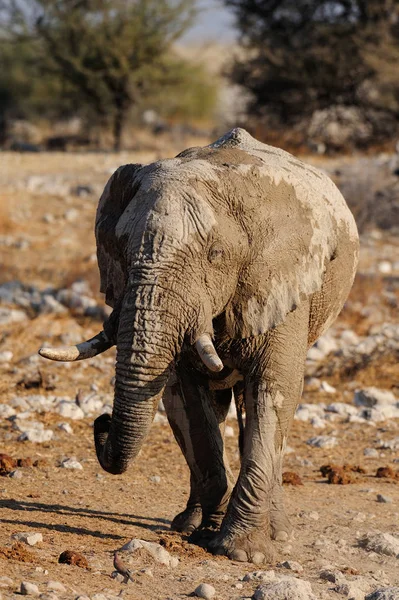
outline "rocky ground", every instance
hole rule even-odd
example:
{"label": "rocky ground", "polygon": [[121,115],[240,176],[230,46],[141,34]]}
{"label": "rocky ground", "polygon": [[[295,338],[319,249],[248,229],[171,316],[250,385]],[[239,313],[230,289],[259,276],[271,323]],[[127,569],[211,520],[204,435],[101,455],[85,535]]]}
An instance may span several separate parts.
{"label": "rocky ground", "polygon": [[[3,153],[0,180],[0,451],[0,598],[17,598],[21,594],[39,596],[45,600],[89,598],[99,600],[120,596],[135,599],[181,599],[195,593],[200,597],[221,599],[312,599],[399,600],[399,327],[397,318],[399,295],[399,242],[396,236],[373,228],[363,235],[360,269],[349,301],[333,328],[309,352],[304,393],[292,429],[285,461],[286,502],[295,531],[292,541],[276,544],[276,563],[256,566],[213,556],[168,529],[172,518],[185,505],[188,489],[188,472],[160,405],[150,435],[136,464],[124,476],[113,476],[101,471],[95,457],[92,438],[93,418],[112,407],[114,350],[77,364],[51,363],[37,356],[37,348],[44,344],[71,344],[91,336],[99,330],[107,311],[99,294],[93,228],[96,201],[106,180],[120,163],[155,160],[155,153],[129,154],[22,155]],[[233,468],[238,472],[237,425],[233,410],[229,416],[226,443]],[[114,553],[118,548],[117,567],[130,570],[130,576],[115,573]]]}

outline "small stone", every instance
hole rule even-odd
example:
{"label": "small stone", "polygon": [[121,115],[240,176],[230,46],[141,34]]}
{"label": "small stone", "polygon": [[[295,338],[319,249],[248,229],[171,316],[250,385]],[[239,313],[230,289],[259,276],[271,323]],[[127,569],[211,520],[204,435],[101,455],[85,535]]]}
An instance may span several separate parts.
{"label": "small stone", "polygon": [[399,559],[399,537],[386,533],[377,532],[375,533],[368,533],[363,536],[359,542],[359,545],[369,551],[382,555],[393,556]]}
{"label": "small stone", "polygon": [[393,499],[387,496],[381,494],[377,494],[377,502],[382,503],[392,503],[393,501]]}
{"label": "small stone", "polygon": [[279,567],[285,568],[295,572],[299,573],[303,572],[303,568],[300,564],[300,563],[293,561],[285,561],[278,564]]}
{"label": "small stone", "polygon": [[216,592],[215,588],[211,585],[206,583],[202,583],[194,590],[193,594],[196,596],[205,600],[211,600],[215,597]]}
{"label": "small stone", "polygon": [[311,418],[310,422],[313,427],[316,428],[322,429],[326,427],[326,421],[320,417],[316,416]]}
{"label": "small stone", "polygon": [[0,588],[2,588],[13,587],[14,583],[14,582],[10,577],[4,576],[0,576]]}
{"label": "small stone", "polygon": [[0,418],[2,418],[7,419],[16,415],[16,412],[14,408],[6,404],[0,404]]}
{"label": "small stone", "polygon": [[293,577],[288,577],[278,582],[270,584],[262,584],[254,591],[253,600],[285,600],[289,599],[296,600],[316,600],[316,597],[313,595],[310,583]]}
{"label": "small stone", "polygon": [[48,590],[53,591],[60,592],[62,593],[67,591],[67,590],[63,584],[61,582],[55,581],[50,580],[47,584],[47,586]]}
{"label": "small stone", "polygon": [[306,443],[311,446],[319,448],[329,449],[335,447],[337,444],[337,438],[333,436],[315,436],[311,438],[306,442]]}
{"label": "small stone", "polygon": [[254,581],[271,582],[275,580],[275,572],[274,570],[270,570],[268,571],[256,571],[251,573],[247,573],[243,578],[243,581],[247,582],[250,581]]}
{"label": "small stone", "polygon": [[83,467],[75,458],[71,457],[72,458],[67,458],[62,461],[60,465],[61,468],[75,469],[79,470],[83,470]]}
{"label": "small stone", "polygon": [[4,351],[0,352],[0,363],[7,363],[12,360],[13,356],[13,353],[10,351]]}
{"label": "small stone", "polygon": [[2,476],[6,476],[10,474],[15,468],[17,465],[17,461],[9,455],[3,453],[1,454],[0,455],[0,475]]}
{"label": "small stone", "polygon": [[152,476],[148,479],[153,483],[159,484],[161,481],[161,477],[157,475],[153,476]]}
{"label": "small stone", "polygon": [[82,409],[75,403],[70,401],[62,401],[58,403],[57,411],[61,416],[75,420],[79,420],[84,418],[84,413]]}
{"label": "small stone", "polygon": [[373,458],[379,457],[379,453],[376,449],[372,448],[365,448],[363,452],[364,457]]}
{"label": "small stone", "polygon": [[336,389],[327,382],[326,381],[322,381],[321,386],[321,390],[327,393],[334,394],[336,393]]}
{"label": "small stone", "polygon": [[60,423],[58,426],[59,429],[69,434],[73,434],[73,430],[70,424],[65,422],[66,423]]}
{"label": "small stone", "polygon": [[386,588],[380,588],[369,594],[365,598],[365,600],[399,600],[399,587],[388,587]]}
{"label": "small stone", "polygon": [[34,546],[38,543],[43,542],[43,537],[41,533],[27,532],[20,532],[22,533],[17,533],[12,535],[12,539],[14,539],[20,542],[23,542],[30,546]]}
{"label": "small stone", "polygon": [[134,538],[120,549],[121,551],[134,552],[142,548],[146,550],[152,557],[156,562],[169,566],[173,568],[177,566],[180,560],[177,557],[173,556],[164,548],[161,545],[154,542],[150,542]]}
{"label": "small stone", "polygon": [[17,469],[15,470],[14,470],[10,473],[9,477],[15,479],[22,479],[23,475],[21,471]]}
{"label": "small stone", "polygon": [[32,583],[28,582],[21,582],[20,590],[20,594],[23,595],[39,595],[39,590],[38,586]]}
{"label": "small stone", "polygon": [[153,572],[150,568],[144,568],[140,570],[140,574],[141,573],[149,577],[154,577]]}
{"label": "small stone", "polygon": [[332,583],[340,583],[344,581],[345,579],[341,572],[336,570],[324,569],[319,574],[320,579],[331,582]]}
{"label": "small stone", "polygon": [[241,582],[237,582],[239,583],[235,583],[233,586],[234,588],[239,589],[243,589],[244,586],[243,585]]}
{"label": "small stone", "polygon": [[51,430],[47,430],[29,429],[21,434],[18,439],[20,441],[28,441],[36,443],[44,443],[50,441],[53,437],[55,433]]}
{"label": "small stone", "polygon": [[69,222],[73,222],[76,221],[79,216],[79,212],[78,210],[74,208],[71,208],[66,211],[65,210],[64,216],[63,214],[65,220]]}

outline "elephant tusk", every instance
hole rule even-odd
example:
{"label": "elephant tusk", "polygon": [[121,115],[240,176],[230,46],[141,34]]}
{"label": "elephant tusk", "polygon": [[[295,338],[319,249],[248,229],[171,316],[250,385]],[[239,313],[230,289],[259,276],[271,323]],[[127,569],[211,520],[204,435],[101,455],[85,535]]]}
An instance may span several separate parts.
{"label": "elephant tusk", "polygon": [[195,343],[196,348],[201,359],[208,369],[215,372],[221,371],[224,367],[222,362],[217,353],[209,334],[201,334],[197,339]]}
{"label": "elephant tusk", "polygon": [[71,346],[63,348],[49,348],[43,347],[39,349],[38,353],[45,358],[56,361],[65,361],[70,362],[90,358],[96,356],[112,347],[115,343],[110,340],[104,331],[102,331],[92,338],[75,346]]}

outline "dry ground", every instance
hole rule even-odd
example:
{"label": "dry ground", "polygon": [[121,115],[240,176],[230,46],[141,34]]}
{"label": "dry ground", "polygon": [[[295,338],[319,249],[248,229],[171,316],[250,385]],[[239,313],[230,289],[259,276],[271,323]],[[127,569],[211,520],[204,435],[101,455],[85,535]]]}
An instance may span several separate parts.
{"label": "dry ground", "polygon": [[[0,423],[0,451],[16,457],[43,458],[39,467],[21,468],[22,479],[0,477],[0,574],[13,578],[13,587],[1,590],[3,597],[12,597],[22,580],[35,582],[43,593],[49,580],[61,581],[68,591],[57,596],[68,598],[102,592],[134,599],[186,598],[201,581],[214,585],[219,599],[250,598],[258,582],[241,582],[242,576],[259,568],[213,556],[168,531],[172,517],[185,505],[188,489],[188,472],[168,425],[155,424],[137,462],[124,476],[113,476],[101,471],[95,457],[92,438],[92,418],[71,422],[73,435],[58,430],[56,425],[69,420],[48,412],[34,417],[56,432],[53,441],[45,443],[20,442],[9,420]],[[333,422],[320,433],[309,423],[294,421],[289,444],[292,450],[286,457],[284,470],[297,472],[303,480],[303,486],[286,486],[287,508],[296,532],[289,544],[276,544],[280,559],[299,561],[305,570],[297,576],[311,582],[316,598],[340,598],[332,583],[318,578],[323,567],[330,565],[343,572],[349,580],[364,575],[370,589],[399,583],[399,559],[368,552],[357,544],[361,536],[370,530],[399,535],[399,481],[375,478],[379,466],[399,468],[394,451],[380,450],[378,458],[365,458],[363,448],[378,448],[378,440],[399,436],[399,421],[393,420],[376,426]],[[126,162],[147,162],[158,157],[156,152],[144,154],[42,154],[34,155],[0,154],[0,236],[29,242],[27,247],[17,248],[6,244],[0,245],[0,283],[16,279],[41,287],[63,287],[82,277],[90,283],[94,295],[98,290],[93,224],[98,193],[84,198],[34,191],[31,176],[62,177],[75,185],[96,185],[99,190],[115,167]],[[61,336],[83,340],[97,331],[102,325],[87,318],[44,314],[25,322],[6,325],[0,335],[0,351],[13,351],[11,364],[0,367],[0,403],[36,392],[74,398],[80,388],[85,394],[95,382],[99,393],[111,394],[114,351],[86,362],[70,365],[39,362],[43,375],[55,375],[55,391],[24,389],[17,385],[24,367],[44,340],[60,343]],[[380,261],[398,259],[398,240],[367,238],[359,274],[350,300],[337,325],[363,335],[380,322],[395,320],[395,307],[384,292],[392,285],[392,276],[379,275],[375,265]],[[132,568],[138,571],[133,584],[123,585],[111,579],[113,551],[132,538],[160,541],[181,559],[174,569],[154,563],[141,554]],[[338,388],[334,397],[305,389],[305,402],[351,401],[357,383],[395,390],[398,383],[398,367],[394,360],[368,365],[356,375],[355,384],[350,373],[341,379],[335,372],[325,379]],[[362,465],[366,472],[349,485],[329,485],[318,469],[326,463]],[[44,541],[28,551],[32,556],[7,555],[13,533],[24,531],[42,532]],[[338,435],[340,445],[330,450],[312,448],[304,442],[317,433]],[[57,563],[60,553],[66,549],[81,552],[88,560],[89,570]],[[74,455],[84,468],[80,471],[59,468],[61,459]],[[233,469],[239,468],[236,438],[228,438],[227,443]],[[283,568],[265,564],[263,570],[274,568],[277,574],[295,574]],[[377,503],[378,493],[391,497],[393,503]],[[75,208],[78,216],[65,218],[65,212]],[[139,570],[149,566],[153,575]],[[359,311],[356,302],[370,310]],[[229,423],[238,431],[234,420]]]}

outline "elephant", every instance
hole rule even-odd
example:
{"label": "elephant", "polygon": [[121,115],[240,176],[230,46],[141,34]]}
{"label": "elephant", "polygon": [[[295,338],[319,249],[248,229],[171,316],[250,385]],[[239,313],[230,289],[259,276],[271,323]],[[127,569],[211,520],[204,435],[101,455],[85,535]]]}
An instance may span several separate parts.
{"label": "elephant", "polygon": [[[113,414],[99,416],[94,423],[95,452],[103,469],[113,474],[121,474],[138,454],[149,431],[159,400],[163,398],[168,420],[190,470],[190,493],[186,508],[173,519],[172,529],[191,534],[192,541],[205,545],[211,552],[258,564],[273,560],[273,540],[286,541],[293,531],[283,505],[282,464],[289,429],[302,393],[307,350],[328,328],[340,312],[352,286],[357,265],[359,241],[355,221],[340,192],[326,174],[282,150],[257,141],[245,129],[235,128],[208,146],[190,148],[173,157],[147,165],[131,164],[121,166],[110,178],[99,201],[95,229],[102,292],[112,312],[102,331],[90,340],[69,348],[41,348],[40,355],[55,360],[78,360],[97,355],[116,344],[117,350]],[[245,428],[242,423],[242,451],[240,472],[235,482],[225,454],[224,433],[226,418],[233,396],[241,413],[245,408]]]}

